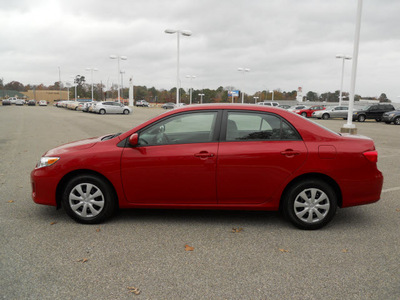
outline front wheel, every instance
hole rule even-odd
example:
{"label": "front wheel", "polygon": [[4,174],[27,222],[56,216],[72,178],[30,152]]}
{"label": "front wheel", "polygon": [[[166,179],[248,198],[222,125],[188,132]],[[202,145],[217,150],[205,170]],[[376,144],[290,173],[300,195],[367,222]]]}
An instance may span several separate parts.
{"label": "front wheel", "polygon": [[329,114],[326,113],[322,115],[322,119],[326,120],[329,119]]}
{"label": "front wheel", "polygon": [[359,115],[358,118],[359,123],[360,122],[364,122],[366,118],[364,115]]}
{"label": "front wheel", "polygon": [[400,125],[400,117],[396,117],[394,120],[394,124],[396,125]]}
{"label": "front wheel", "polygon": [[304,112],[300,114],[302,115],[300,116],[307,117],[307,113]]}
{"label": "front wheel", "polygon": [[127,109],[126,108],[123,112],[123,114],[127,115],[128,113],[129,115],[129,110]]}
{"label": "front wheel", "polygon": [[103,109],[102,109],[98,112],[102,115],[103,115],[107,112]]}
{"label": "front wheel", "polygon": [[292,224],[301,229],[309,230],[313,230],[321,228],[330,222],[333,218],[336,212],[337,204],[337,195],[331,186],[325,182],[317,179],[308,179],[297,183],[290,187],[283,197],[283,212],[285,216]]}
{"label": "front wheel", "polygon": [[112,216],[116,208],[116,200],[112,188],[109,183],[97,176],[87,174],[77,176],[69,181],[64,190],[62,197],[62,204],[68,215],[77,222],[87,224],[97,224]]}

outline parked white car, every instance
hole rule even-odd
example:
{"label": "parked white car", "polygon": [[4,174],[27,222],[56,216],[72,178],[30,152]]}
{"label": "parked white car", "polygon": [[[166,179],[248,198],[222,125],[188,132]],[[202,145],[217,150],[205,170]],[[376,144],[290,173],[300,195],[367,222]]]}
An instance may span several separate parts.
{"label": "parked white car", "polygon": [[15,103],[17,105],[24,105],[25,104],[25,100],[21,99],[17,99]]}
{"label": "parked white car", "polygon": [[39,106],[47,106],[47,101],[45,100],[40,100],[39,102]]}
{"label": "parked white car", "polygon": [[256,104],[260,105],[269,106],[275,107],[279,105],[279,103],[277,102],[267,101],[263,101],[265,102],[259,102]]}
{"label": "parked white car", "polygon": [[114,102],[108,101],[106,102],[99,102],[95,104],[93,104],[93,108],[92,111],[96,113],[103,114],[129,114],[133,111],[128,107],[121,103],[117,102]]}

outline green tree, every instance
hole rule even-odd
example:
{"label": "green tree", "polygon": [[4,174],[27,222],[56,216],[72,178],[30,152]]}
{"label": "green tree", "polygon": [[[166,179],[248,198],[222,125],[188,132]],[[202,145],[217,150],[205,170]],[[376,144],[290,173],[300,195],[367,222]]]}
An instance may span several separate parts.
{"label": "green tree", "polygon": [[318,94],[314,92],[310,91],[306,94],[307,100],[312,101],[318,101]]}
{"label": "green tree", "polygon": [[390,101],[387,97],[385,93],[381,93],[381,94],[378,99],[379,99],[379,102],[390,102]]}
{"label": "green tree", "polygon": [[21,91],[25,91],[25,86],[21,83],[17,81],[12,81],[8,83],[3,87],[6,87],[4,88],[8,90]]}

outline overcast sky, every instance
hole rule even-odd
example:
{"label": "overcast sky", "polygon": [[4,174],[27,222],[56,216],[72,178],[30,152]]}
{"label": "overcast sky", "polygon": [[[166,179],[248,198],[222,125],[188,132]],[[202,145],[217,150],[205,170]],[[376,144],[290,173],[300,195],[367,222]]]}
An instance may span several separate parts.
{"label": "overcast sky", "polygon": [[[192,83],[195,89],[233,86],[251,94],[256,91],[278,89],[289,92],[303,86],[303,93],[310,91],[321,93],[340,89],[341,60],[335,58],[335,54],[344,53],[352,56],[356,20],[357,0],[240,0],[180,0],[174,1],[156,0],[112,1],[78,0],[0,0],[0,75],[6,83],[15,80],[25,84],[41,84],[49,85],[59,80],[59,66],[62,81],[72,81],[71,77],[84,74],[90,84],[90,73],[84,69],[91,66],[100,70],[94,73],[94,82],[101,82],[109,86],[117,81],[117,61],[109,58],[110,54],[127,56],[129,60],[121,61],[121,70],[125,71],[124,86],[128,86],[128,79],[132,76],[134,84],[168,90],[176,86],[176,68],[177,50],[176,35],[164,34],[166,28],[192,30],[193,36],[180,38],[180,75],[182,87],[186,89],[192,85],[186,75],[196,75]],[[356,87],[356,93],[365,96],[378,96],[384,91],[390,100],[398,100],[400,95],[400,0],[363,0],[363,7]],[[352,61],[346,61],[344,83],[344,90],[349,92]],[[244,75],[237,71],[238,67],[250,68],[250,72]]]}

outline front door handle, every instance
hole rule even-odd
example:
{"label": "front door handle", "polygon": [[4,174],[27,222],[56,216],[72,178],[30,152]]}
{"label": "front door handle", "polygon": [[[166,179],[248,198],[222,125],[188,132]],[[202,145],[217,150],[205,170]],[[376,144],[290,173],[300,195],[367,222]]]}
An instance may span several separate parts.
{"label": "front door handle", "polygon": [[206,159],[210,157],[212,157],[216,154],[212,153],[210,153],[206,151],[201,151],[201,152],[194,154],[194,156],[202,159]]}

